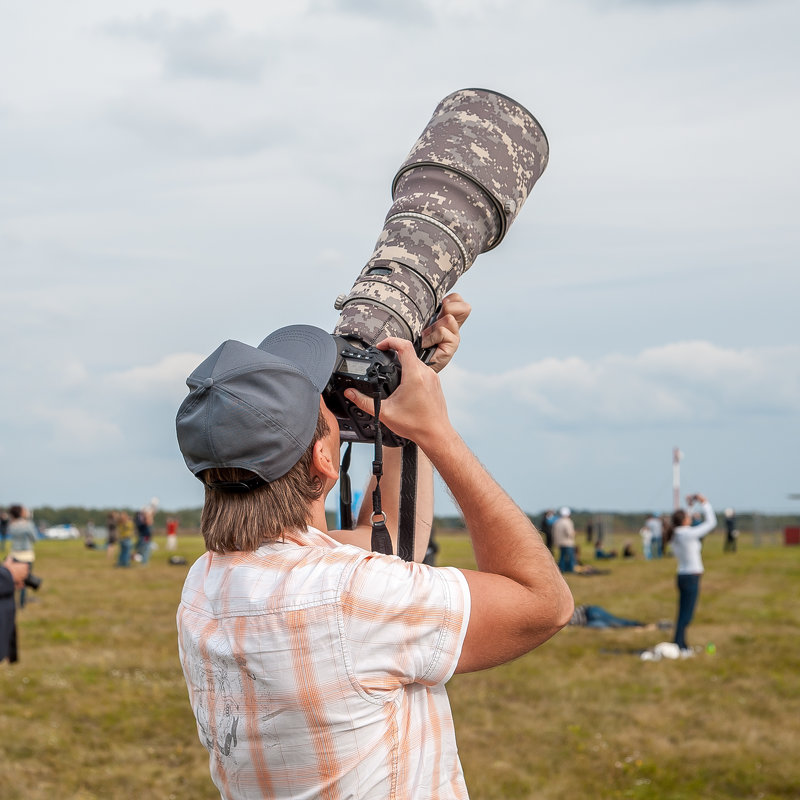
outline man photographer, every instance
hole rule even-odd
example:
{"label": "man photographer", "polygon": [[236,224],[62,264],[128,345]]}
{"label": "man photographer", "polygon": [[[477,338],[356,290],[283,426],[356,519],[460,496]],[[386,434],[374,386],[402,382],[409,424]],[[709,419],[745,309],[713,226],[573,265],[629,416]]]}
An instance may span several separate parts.
{"label": "man photographer", "polygon": [[[190,392],[177,415],[178,438],[186,463],[207,487],[201,528],[209,551],[189,571],[177,617],[181,660],[201,740],[209,751],[211,775],[223,798],[299,797],[354,798],[466,798],[445,683],[455,673],[489,668],[526,654],[570,622],[573,599],[547,548],[529,520],[481,465],[452,427],[436,370],[446,365],[459,343],[458,329],[470,310],[456,294],[445,299],[440,319],[423,335],[423,345],[438,345],[433,369],[418,359],[411,341],[389,337],[377,347],[395,351],[403,368],[400,386],[382,403],[380,418],[395,433],[416,442],[426,457],[418,488],[416,558],[424,557],[432,516],[431,465],[437,469],[462,511],[472,540],[478,571],[437,568],[371,552],[369,520],[363,511],[355,530],[326,532],[325,497],[338,481],[340,440],[337,422],[320,397],[333,369],[336,353],[329,334],[308,326],[293,326],[270,335],[257,349],[229,340],[189,376]],[[400,458],[387,450],[386,473],[380,485],[386,497],[387,523],[396,549]],[[366,413],[373,413],[373,399],[348,388],[346,396]]]}

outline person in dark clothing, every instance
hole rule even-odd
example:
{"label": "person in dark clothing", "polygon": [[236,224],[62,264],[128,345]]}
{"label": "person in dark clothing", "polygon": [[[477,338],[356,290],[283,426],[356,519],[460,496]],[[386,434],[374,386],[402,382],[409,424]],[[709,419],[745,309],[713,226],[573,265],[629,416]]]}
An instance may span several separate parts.
{"label": "person in dark clothing", "polygon": [[604,542],[605,532],[602,520],[597,522],[594,533],[595,535],[595,546],[602,549]]}
{"label": "person in dark clothing", "polygon": [[12,663],[18,660],[15,614],[16,610],[15,601],[15,590],[22,588],[29,571],[29,565],[8,558],[0,567],[0,663],[7,658]]}
{"label": "person in dark clothing", "polygon": [[427,549],[422,563],[431,566],[436,566],[436,558],[440,548],[435,538],[433,529],[432,529]]}
{"label": "person in dark clothing", "polygon": [[10,518],[8,514],[5,510],[0,510],[0,546],[4,554],[6,549],[7,531]]}
{"label": "person in dark clothing", "polygon": [[553,549],[553,538],[552,529],[554,521],[558,518],[554,511],[551,508],[542,513],[540,525],[540,532],[544,539],[547,547],[551,552]]}
{"label": "person in dark clothing", "polygon": [[604,560],[616,558],[618,554],[616,550],[604,550],[602,546],[598,544],[595,549],[595,559],[600,560]]}
{"label": "person in dark clothing", "polygon": [[739,533],[736,527],[736,519],[734,510],[729,508],[724,511],[726,534],[723,550],[725,552],[736,552],[737,548],[737,541]]}
{"label": "person in dark clothing", "polygon": [[143,564],[148,564],[152,546],[152,528],[154,519],[155,509],[152,505],[144,508],[137,512],[134,519],[137,534],[136,551],[138,561]]}

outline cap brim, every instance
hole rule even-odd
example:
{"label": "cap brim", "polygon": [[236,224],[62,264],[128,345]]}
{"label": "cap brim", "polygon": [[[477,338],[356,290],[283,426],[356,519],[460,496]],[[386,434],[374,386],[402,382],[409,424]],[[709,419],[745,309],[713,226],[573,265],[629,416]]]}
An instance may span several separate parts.
{"label": "cap brim", "polygon": [[279,329],[268,336],[259,344],[258,349],[277,356],[292,363],[302,370],[317,390],[322,393],[329,381],[336,362],[338,351],[334,338],[331,334],[316,327],[308,325],[292,325]]}

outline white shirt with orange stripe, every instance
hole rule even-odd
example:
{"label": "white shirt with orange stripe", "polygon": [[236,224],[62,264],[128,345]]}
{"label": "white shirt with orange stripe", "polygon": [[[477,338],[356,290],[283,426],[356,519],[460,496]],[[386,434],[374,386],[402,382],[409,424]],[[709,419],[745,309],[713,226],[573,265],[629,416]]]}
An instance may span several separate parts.
{"label": "white shirt with orange stripe", "polygon": [[457,665],[469,618],[470,596],[464,576],[455,568],[432,568],[346,546],[313,528],[266,545],[251,553],[205,554],[193,565],[186,579],[177,616],[180,655],[200,738],[209,751],[211,777],[225,800],[257,798],[400,799],[467,798],[467,793],[457,752],[453,722],[444,685]]}

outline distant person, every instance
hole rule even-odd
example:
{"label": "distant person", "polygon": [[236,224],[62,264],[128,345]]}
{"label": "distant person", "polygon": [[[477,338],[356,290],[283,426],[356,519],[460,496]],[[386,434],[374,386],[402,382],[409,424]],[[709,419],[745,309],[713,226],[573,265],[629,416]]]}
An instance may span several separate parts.
{"label": "distant person", "polygon": [[723,552],[736,552],[737,548],[737,541],[739,533],[736,527],[736,517],[733,508],[727,508],[724,513],[726,531],[726,535]]}
{"label": "distant person", "polygon": [[595,559],[600,560],[606,560],[616,558],[618,554],[616,550],[605,550],[599,543],[595,547]]}
{"label": "distant person", "polygon": [[655,513],[651,513],[646,520],[645,524],[651,533],[650,542],[650,547],[651,557],[657,559],[662,558],[663,554],[663,523],[661,517]]}
{"label": "distant person", "polygon": [[89,549],[96,549],[96,531],[94,523],[91,519],[87,523],[85,538],[85,547]]}
{"label": "distant person", "polygon": [[107,514],[106,522],[107,536],[106,542],[107,558],[109,560],[113,560],[114,556],[114,550],[118,541],[118,512],[112,511]]}
{"label": "distant person", "polygon": [[575,571],[576,560],[575,545],[576,545],[574,524],[571,518],[571,510],[565,506],[560,509],[559,516],[553,525],[553,541],[555,546],[559,548],[559,568],[562,573],[570,573]]}
{"label": "distant person", "polygon": [[605,535],[605,529],[602,520],[598,520],[596,524],[594,532],[595,540],[595,544],[601,546],[601,548],[604,543]]}
{"label": "distant person", "polygon": [[177,549],[177,535],[179,524],[178,518],[172,517],[167,519],[166,526],[166,549],[169,551],[173,551]]}
{"label": "distant person", "polygon": [[701,577],[704,571],[701,555],[702,539],[713,530],[717,523],[715,513],[705,497],[699,493],[686,497],[689,508],[696,503],[701,504],[702,522],[692,525],[692,513],[686,509],[678,509],[673,513],[670,537],[673,552],[678,561],[677,568],[678,608],[675,630],[674,643],[678,645],[683,656],[693,654],[686,641],[686,631],[693,618],[699,595]]}
{"label": "distant person", "polygon": [[16,562],[10,557],[0,566],[0,662],[8,659],[10,663],[15,663],[18,659],[15,611],[15,589],[24,589],[24,581],[28,575],[29,569],[27,565],[21,562]]}
{"label": "distant person", "polygon": [[624,544],[623,550],[622,554],[623,558],[633,558],[636,554],[631,540],[626,540]]}
{"label": "distant person", "polygon": [[132,541],[134,530],[134,524],[127,512],[120,512],[118,516],[119,554],[117,565],[119,567],[129,567],[131,562]]}
{"label": "distant person", "polygon": [[592,544],[593,538],[594,529],[592,519],[591,521],[591,517],[587,523],[586,530],[586,544]]}
{"label": "distant person", "polygon": [[554,511],[550,509],[543,511],[540,523],[540,532],[544,539],[547,548],[552,552],[553,548],[553,525],[557,517]]}
{"label": "distant person", "polygon": [[439,545],[436,539],[433,527],[432,527],[428,544],[422,563],[423,563],[429,566],[436,566],[436,559],[440,549]]}
{"label": "distant person", "polygon": [[[32,572],[35,559],[35,544],[37,536],[37,531],[30,517],[28,509],[20,504],[14,504],[9,509],[10,521],[8,527],[8,534],[10,545],[10,556],[14,561],[27,564],[29,572]],[[20,590],[19,604],[22,609],[26,604],[27,588],[23,585]]]}
{"label": "distant person", "polygon": [[594,605],[577,605],[568,625],[586,627],[598,629],[607,628],[635,627],[640,628],[650,627],[648,624],[640,621],[627,619],[615,616],[600,606]]}
{"label": "distant person", "polygon": [[652,557],[652,531],[645,521],[639,532],[642,543],[642,552],[645,560],[650,560]]}
{"label": "distant person", "polygon": [[668,533],[672,528],[672,515],[668,513],[663,513],[660,518],[662,525],[663,538],[662,541],[662,555],[672,555],[668,547],[670,540]]}
{"label": "distant person", "polygon": [[134,521],[137,534],[136,551],[136,560],[143,564],[148,564],[152,547],[152,527],[154,519],[154,510],[152,506],[147,506],[136,513]]}
{"label": "distant person", "polygon": [[2,544],[2,552],[5,554],[7,537],[7,530],[10,519],[8,513],[4,510],[0,510],[0,544]]}

